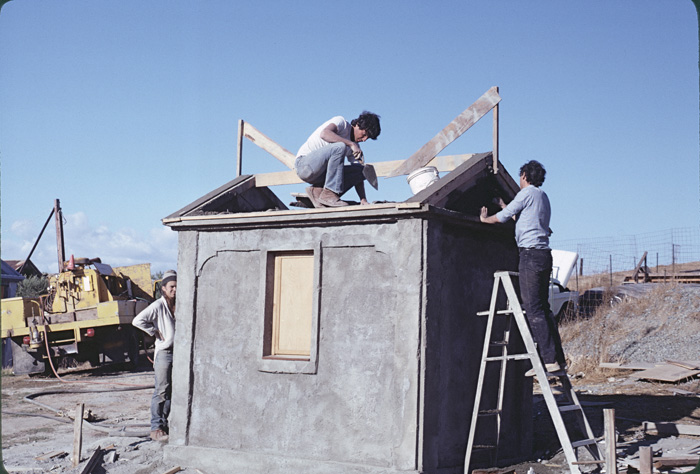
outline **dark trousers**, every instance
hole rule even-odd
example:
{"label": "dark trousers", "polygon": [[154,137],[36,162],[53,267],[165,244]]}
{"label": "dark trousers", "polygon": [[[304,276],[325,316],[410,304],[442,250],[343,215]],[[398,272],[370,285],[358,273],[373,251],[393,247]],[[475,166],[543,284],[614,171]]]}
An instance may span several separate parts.
{"label": "dark trousers", "polygon": [[552,258],[550,249],[531,249],[519,248],[519,274],[520,292],[529,326],[534,340],[537,345],[540,357],[545,365],[557,362],[564,364],[565,360],[556,321],[550,307],[548,299],[549,293],[549,284],[552,267]]}

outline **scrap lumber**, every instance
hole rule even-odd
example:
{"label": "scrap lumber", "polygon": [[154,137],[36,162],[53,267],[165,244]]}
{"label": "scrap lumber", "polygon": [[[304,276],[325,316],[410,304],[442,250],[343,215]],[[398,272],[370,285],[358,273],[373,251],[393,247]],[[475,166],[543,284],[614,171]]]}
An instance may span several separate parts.
{"label": "scrap lumber", "polygon": [[604,426],[605,448],[605,472],[608,474],[617,474],[616,436],[615,425],[615,409],[604,409]]}
{"label": "scrap lumber", "polygon": [[666,469],[676,467],[693,466],[697,465],[700,460],[700,456],[695,456],[693,457],[683,457],[673,458],[655,457],[653,464],[655,468],[660,469]]}
{"label": "scrap lumber", "polygon": [[641,362],[619,363],[615,362],[599,363],[600,368],[614,369],[627,370],[641,370],[652,369],[658,365],[654,363]]}
{"label": "scrap lumber", "polygon": [[389,174],[388,177],[408,174],[417,169],[426,166],[428,162],[446,147],[470,128],[499,103],[501,99],[498,93],[498,87],[492,87],[434,137]]}
{"label": "scrap lumber", "polygon": [[181,471],[181,467],[177,466],[178,467],[174,467],[168,470],[161,474],[174,474],[180,471]]}
{"label": "scrap lumber", "polygon": [[640,448],[639,453],[639,457],[640,463],[639,470],[641,474],[653,474],[653,454],[651,446],[644,446]]}
{"label": "scrap lumber", "polygon": [[655,380],[667,382],[677,382],[694,376],[700,374],[700,370],[695,369],[691,370],[677,365],[667,364],[656,365],[654,368],[644,370],[633,375],[635,378],[640,379]]}
{"label": "scrap lumber", "polygon": [[79,403],[76,408],[75,416],[74,421],[74,437],[73,448],[72,467],[76,467],[80,464],[80,460],[82,445],[82,431],[84,408],[84,403]]}
{"label": "scrap lumber", "polygon": [[99,463],[99,460],[102,454],[102,450],[99,445],[95,450],[83,469],[79,474],[91,474],[96,467]]}
{"label": "scrap lumber", "polygon": [[684,361],[670,360],[666,360],[666,363],[679,366],[689,370],[695,370],[700,369],[700,361]]}
{"label": "scrap lumber", "polygon": [[36,460],[44,461],[45,460],[51,459],[55,457],[67,455],[66,451],[62,451],[58,450],[60,451],[52,451],[35,457]]}

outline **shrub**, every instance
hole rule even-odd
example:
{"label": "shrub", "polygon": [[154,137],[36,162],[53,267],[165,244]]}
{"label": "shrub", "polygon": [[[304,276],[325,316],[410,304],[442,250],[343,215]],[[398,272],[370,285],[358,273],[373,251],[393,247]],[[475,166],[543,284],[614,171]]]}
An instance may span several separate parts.
{"label": "shrub", "polygon": [[47,293],[48,283],[48,277],[44,276],[38,277],[33,275],[18,283],[17,296],[28,298],[36,298]]}

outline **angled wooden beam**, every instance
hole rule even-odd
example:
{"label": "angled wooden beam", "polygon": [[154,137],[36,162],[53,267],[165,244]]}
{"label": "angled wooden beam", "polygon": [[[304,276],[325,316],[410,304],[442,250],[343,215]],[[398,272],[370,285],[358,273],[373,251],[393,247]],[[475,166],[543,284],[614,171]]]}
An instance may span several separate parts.
{"label": "angled wooden beam", "polygon": [[390,177],[401,175],[408,174],[417,169],[427,165],[427,163],[447,146],[465,132],[500,102],[501,98],[498,94],[497,87],[492,87],[434,137],[387,176]]}
{"label": "angled wooden beam", "polygon": [[[258,187],[279,185],[296,184],[304,182],[297,176],[295,171],[292,170],[288,171],[255,174],[255,186]],[[427,166],[435,166],[439,172],[449,172],[453,170],[462,163],[471,158],[475,154],[464,154],[460,155],[454,155],[438,156],[432,159]],[[378,177],[385,177],[405,160],[395,160],[393,161],[387,161],[371,163],[374,167]]]}
{"label": "angled wooden beam", "polygon": [[258,146],[269,153],[291,169],[294,168],[295,155],[269,138],[250,124],[246,122],[243,125],[243,135]]}

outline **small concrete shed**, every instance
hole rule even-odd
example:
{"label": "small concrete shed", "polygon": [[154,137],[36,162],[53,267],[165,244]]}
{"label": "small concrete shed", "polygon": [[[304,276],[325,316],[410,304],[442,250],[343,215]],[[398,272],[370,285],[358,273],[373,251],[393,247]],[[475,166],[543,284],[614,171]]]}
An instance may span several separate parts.
{"label": "small concrete shed", "polygon": [[[517,269],[517,254],[512,225],[490,226],[479,223],[479,208],[498,195],[512,199],[519,187],[500,164],[494,174],[492,153],[476,154],[435,183],[405,202],[321,209],[289,209],[266,187],[255,187],[255,176],[241,176],[164,219],[179,234],[177,328],[175,345],[170,442],[165,449],[168,463],[198,467],[210,473],[442,473],[462,473],[486,322],[475,314],[488,308],[495,271]],[[503,462],[520,459],[531,451],[531,380],[521,376],[528,367],[511,362],[505,400],[501,456]]]}

